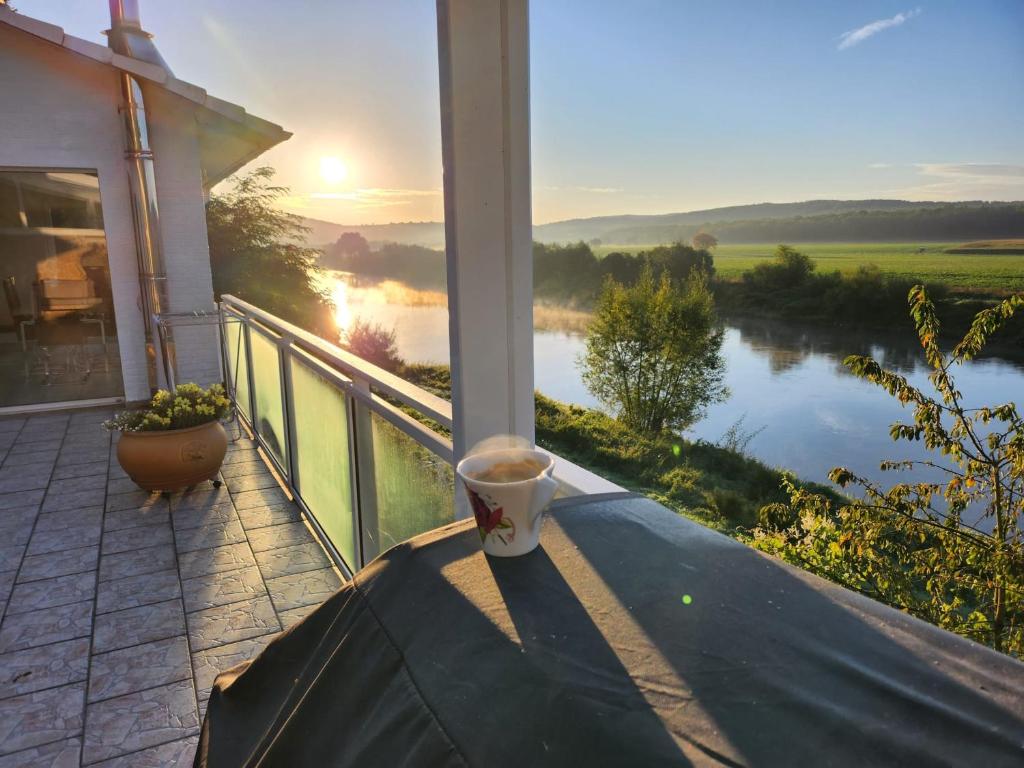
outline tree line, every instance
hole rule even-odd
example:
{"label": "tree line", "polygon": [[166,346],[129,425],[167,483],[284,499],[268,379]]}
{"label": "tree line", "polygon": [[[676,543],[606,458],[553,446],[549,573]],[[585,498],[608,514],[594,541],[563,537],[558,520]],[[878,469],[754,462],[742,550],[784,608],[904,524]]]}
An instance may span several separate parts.
{"label": "tree line", "polygon": [[865,210],[784,218],[725,221],[683,225],[644,225],[616,228],[602,234],[604,241],[626,244],[659,242],[688,241],[703,228],[712,228],[722,242],[735,243],[796,242],[900,242],[1015,238],[1024,236],[1024,203],[972,203],[892,210]]}

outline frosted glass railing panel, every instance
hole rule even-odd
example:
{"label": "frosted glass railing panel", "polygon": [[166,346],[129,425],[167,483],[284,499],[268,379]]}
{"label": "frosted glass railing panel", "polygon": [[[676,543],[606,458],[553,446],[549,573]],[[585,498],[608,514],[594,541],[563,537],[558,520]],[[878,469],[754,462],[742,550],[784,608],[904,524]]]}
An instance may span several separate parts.
{"label": "frosted glass railing panel", "polygon": [[365,432],[357,432],[360,450],[372,452],[372,483],[363,483],[360,490],[363,495],[363,537],[364,557],[366,561],[401,541],[454,520],[454,474],[451,466],[376,413],[370,412],[368,416],[363,412],[356,425],[362,426],[369,422],[370,440],[366,440]]}
{"label": "frosted glass railing panel", "polygon": [[230,378],[229,389],[233,392],[236,406],[245,418],[250,421],[252,417],[249,393],[249,384],[248,369],[244,339],[245,332],[243,325],[228,314],[224,324],[225,329],[227,374]]}
{"label": "frosted glass railing panel", "polygon": [[251,327],[249,336],[252,362],[252,378],[255,397],[255,427],[269,449],[287,473],[288,460],[287,441],[281,383],[279,352],[275,341]]}
{"label": "frosted glass railing panel", "polygon": [[356,527],[351,477],[351,454],[349,442],[349,409],[347,396],[332,383],[295,357],[290,361],[295,442],[293,446],[296,477],[293,482],[303,502],[350,569],[357,570]]}

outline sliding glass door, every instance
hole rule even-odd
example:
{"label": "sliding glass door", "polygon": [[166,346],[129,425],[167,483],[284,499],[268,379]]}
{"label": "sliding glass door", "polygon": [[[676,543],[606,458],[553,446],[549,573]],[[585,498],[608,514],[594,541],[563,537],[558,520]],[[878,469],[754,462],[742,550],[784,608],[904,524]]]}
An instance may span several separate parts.
{"label": "sliding glass door", "polygon": [[95,173],[75,171],[0,171],[0,407],[107,398],[124,395],[98,178]]}

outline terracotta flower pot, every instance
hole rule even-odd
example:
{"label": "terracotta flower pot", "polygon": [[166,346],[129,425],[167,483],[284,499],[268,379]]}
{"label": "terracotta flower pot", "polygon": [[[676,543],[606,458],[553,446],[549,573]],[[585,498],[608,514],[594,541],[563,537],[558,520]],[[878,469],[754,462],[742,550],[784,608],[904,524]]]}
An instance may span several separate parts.
{"label": "terracotta flower pot", "polygon": [[122,433],[117,448],[117,456],[120,465],[134,482],[145,490],[170,492],[184,489],[215,478],[222,464],[227,448],[227,434],[218,420],[198,426],[176,430]]}

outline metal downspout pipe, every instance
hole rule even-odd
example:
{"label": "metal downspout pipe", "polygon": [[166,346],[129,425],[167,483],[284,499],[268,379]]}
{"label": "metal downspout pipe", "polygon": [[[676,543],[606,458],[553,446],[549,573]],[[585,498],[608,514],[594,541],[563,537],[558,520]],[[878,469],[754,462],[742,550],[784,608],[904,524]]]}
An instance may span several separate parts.
{"label": "metal downspout pipe", "polygon": [[[142,311],[144,321],[149,380],[152,389],[167,386],[173,379],[173,341],[167,328],[162,339],[158,328],[159,318],[168,308],[167,278],[162,253],[154,161],[150,143],[142,87],[137,78],[123,70],[120,74],[121,103],[120,107],[125,135],[125,151],[134,226]],[[137,0],[109,0],[111,23],[108,39],[109,46],[117,53],[148,61],[167,68],[148,35],[141,28]]]}

